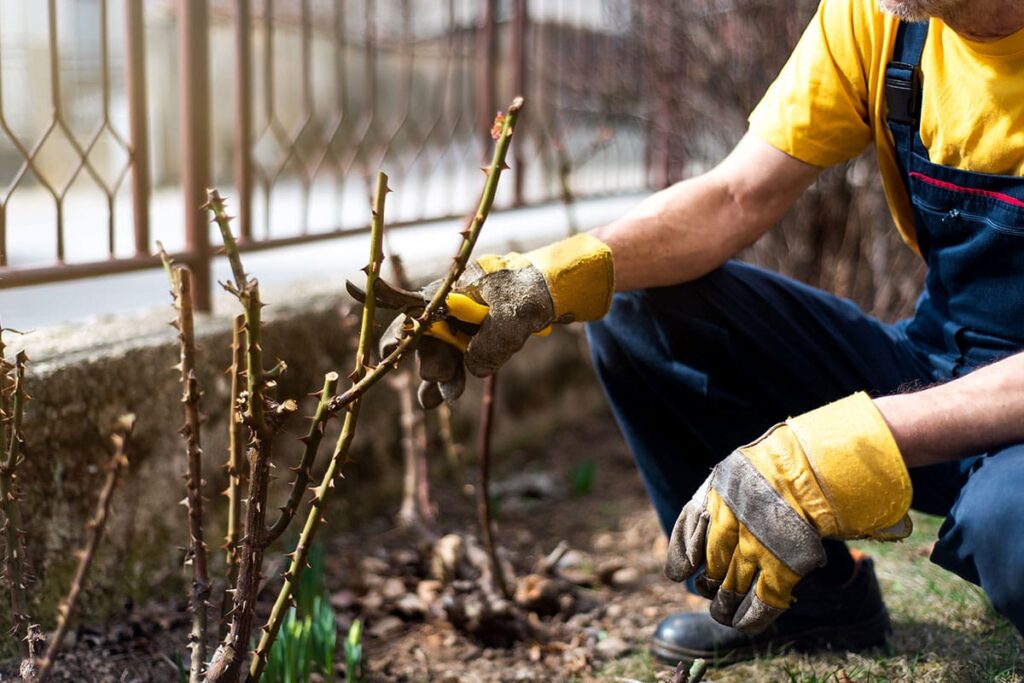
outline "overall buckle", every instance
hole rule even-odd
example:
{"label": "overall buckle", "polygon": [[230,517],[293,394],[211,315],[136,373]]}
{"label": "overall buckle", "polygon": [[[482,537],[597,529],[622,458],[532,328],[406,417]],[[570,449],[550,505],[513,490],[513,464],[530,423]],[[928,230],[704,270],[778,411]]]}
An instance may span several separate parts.
{"label": "overall buckle", "polygon": [[891,62],[887,67],[884,85],[887,111],[887,118],[895,123],[917,125],[920,112],[922,87],[921,70],[919,66],[898,62]]}

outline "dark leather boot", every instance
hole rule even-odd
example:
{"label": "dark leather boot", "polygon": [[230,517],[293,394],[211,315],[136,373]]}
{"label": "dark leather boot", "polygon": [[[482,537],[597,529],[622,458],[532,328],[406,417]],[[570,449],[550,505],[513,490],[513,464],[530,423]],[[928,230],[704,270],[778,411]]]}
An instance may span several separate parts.
{"label": "dark leather boot", "polygon": [[785,612],[764,632],[756,636],[747,636],[734,629],[715,622],[706,611],[670,615],[660,623],[652,639],[651,651],[656,657],[672,664],[702,657],[712,664],[728,664],[761,655],[774,654],[791,649],[806,651],[818,649],[857,650],[883,645],[892,628],[875,575],[871,558],[862,556],[857,559],[854,573],[849,582],[840,587],[823,585],[810,577],[801,583],[794,592],[795,604]]}

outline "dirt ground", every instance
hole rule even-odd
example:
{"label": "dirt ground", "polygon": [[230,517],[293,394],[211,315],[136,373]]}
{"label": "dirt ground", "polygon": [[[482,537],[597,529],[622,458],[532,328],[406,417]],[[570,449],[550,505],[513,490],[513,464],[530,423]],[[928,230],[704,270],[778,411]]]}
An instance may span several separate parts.
{"label": "dirt ground", "polygon": [[[510,644],[456,630],[446,616],[438,582],[431,577],[431,550],[394,524],[393,508],[364,520],[353,530],[325,537],[325,582],[336,610],[340,635],[357,616],[365,621],[364,659],[367,681],[666,681],[672,670],[651,659],[645,644],[658,621],[672,610],[705,608],[705,603],[663,578],[660,570],[665,544],[634,467],[610,416],[601,415],[559,431],[541,444],[498,455],[493,489],[499,539],[521,583],[560,542],[569,547],[559,564],[560,587],[546,606],[541,600],[526,619],[522,639]],[[893,617],[896,632],[888,648],[866,653],[790,654],[712,671],[705,681],[833,681],[1020,681],[1024,665],[1020,636],[993,612],[979,590],[929,564],[926,557],[937,527],[936,519],[917,517],[918,531],[907,543],[863,546],[874,555]],[[77,681],[176,681],[175,661],[188,626],[181,602],[140,606],[127,605],[123,617],[108,624],[78,628],[54,679]],[[476,510],[470,485],[435,485],[440,534],[477,535]],[[339,652],[336,680],[345,680]]]}
{"label": "dirt ground", "polygon": [[[642,650],[656,623],[670,612],[703,607],[704,600],[689,595],[661,575],[665,544],[635,468],[613,423],[607,418],[598,418],[584,425],[559,432],[542,447],[510,454],[498,464],[496,491],[522,488],[521,495],[497,496],[499,542],[508,549],[520,579],[563,540],[571,549],[559,564],[560,573],[580,585],[575,614],[538,620],[540,638],[528,639],[508,647],[491,647],[459,634],[447,622],[428,618],[421,622],[405,622],[386,616],[370,619],[366,656],[372,680],[445,681],[521,681],[592,680],[608,663]],[[472,500],[441,497],[446,530],[475,530],[475,511]],[[379,555],[393,571],[402,552],[402,542],[390,543],[387,530],[375,540],[389,550]],[[353,538],[338,539],[339,558],[359,551]],[[579,486],[581,476],[593,463],[593,486]],[[665,666],[663,673],[666,679],[672,670]]]}

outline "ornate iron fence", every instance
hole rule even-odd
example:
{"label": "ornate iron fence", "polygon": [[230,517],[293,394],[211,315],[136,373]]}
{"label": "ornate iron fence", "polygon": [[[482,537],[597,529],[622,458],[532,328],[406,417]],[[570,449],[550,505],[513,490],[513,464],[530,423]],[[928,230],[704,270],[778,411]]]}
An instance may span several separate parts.
{"label": "ornate iron fence", "polygon": [[499,206],[508,207],[639,189],[668,178],[649,142],[655,139],[640,80],[642,51],[637,45],[632,2],[569,0],[81,0],[40,3],[0,0],[0,289],[156,267],[155,242],[159,239],[195,272],[197,305],[209,309],[211,260],[217,247],[202,207],[207,187],[216,182],[233,200],[243,249],[266,249],[366,230],[368,179],[382,166],[401,190],[391,210],[395,226],[459,215],[468,210],[494,112],[518,93],[527,95],[527,114]]}

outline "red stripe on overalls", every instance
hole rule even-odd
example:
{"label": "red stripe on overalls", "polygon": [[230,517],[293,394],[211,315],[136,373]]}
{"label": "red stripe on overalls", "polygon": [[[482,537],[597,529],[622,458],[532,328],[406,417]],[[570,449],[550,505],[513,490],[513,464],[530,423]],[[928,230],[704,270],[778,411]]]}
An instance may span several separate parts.
{"label": "red stripe on overalls", "polygon": [[934,186],[951,191],[994,199],[1019,207],[1024,208],[1024,201],[1003,193],[963,186],[933,178],[918,172],[910,172],[910,177],[915,178]]}

